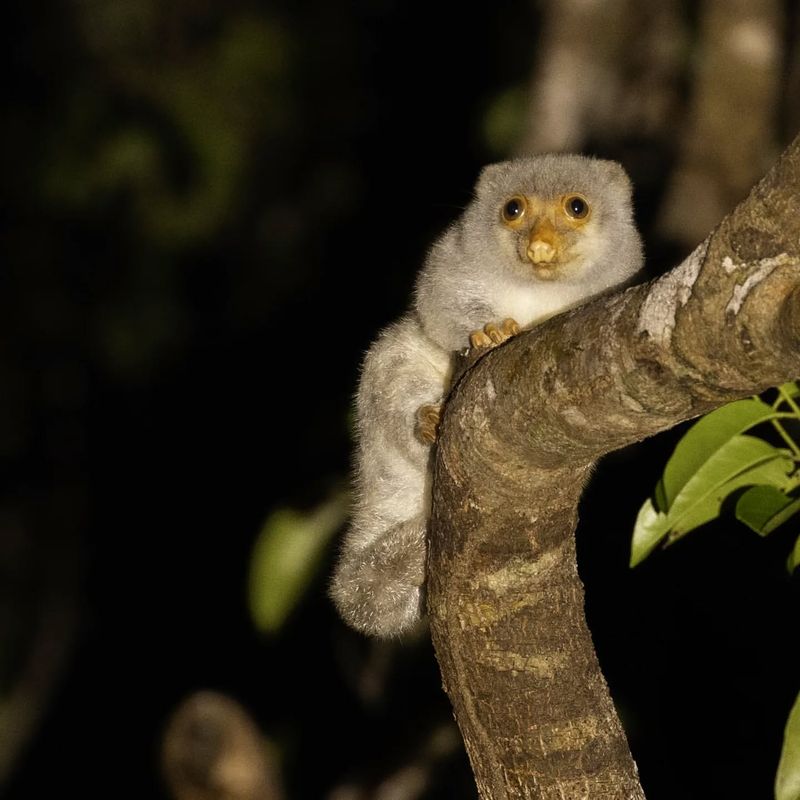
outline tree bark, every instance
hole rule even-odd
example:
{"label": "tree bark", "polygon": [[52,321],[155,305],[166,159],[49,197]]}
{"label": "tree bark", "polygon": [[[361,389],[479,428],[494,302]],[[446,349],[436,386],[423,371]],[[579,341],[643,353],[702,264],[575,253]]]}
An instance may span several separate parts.
{"label": "tree bark", "polygon": [[594,651],[583,610],[583,589],[576,570],[574,535],[579,495],[593,463],[598,457],[724,404],[800,375],[800,220],[800,136],[748,197],[682,264],[655,281],[597,299],[517,337],[483,357],[464,374],[452,392],[444,414],[436,458],[428,568],[428,601],[432,635],[444,683],[455,709],[482,798],[601,799],[644,798],[635,767]]}

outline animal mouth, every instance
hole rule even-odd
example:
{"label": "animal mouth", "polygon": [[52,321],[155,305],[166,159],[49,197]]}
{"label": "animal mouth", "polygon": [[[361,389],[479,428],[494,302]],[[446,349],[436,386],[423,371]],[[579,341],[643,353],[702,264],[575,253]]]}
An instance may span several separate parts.
{"label": "animal mouth", "polygon": [[560,274],[560,264],[556,262],[557,263],[549,263],[533,264],[533,272],[538,279],[546,281],[556,280]]}

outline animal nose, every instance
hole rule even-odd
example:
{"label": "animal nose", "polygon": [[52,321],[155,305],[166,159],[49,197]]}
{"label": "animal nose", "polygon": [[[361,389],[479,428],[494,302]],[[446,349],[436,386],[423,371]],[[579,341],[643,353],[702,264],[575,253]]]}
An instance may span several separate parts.
{"label": "animal nose", "polygon": [[559,242],[559,238],[554,226],[550,220],[545,217],[539,217],[530,230],[527,251],[528,258],[535,264],[552,262],[556,255]]}

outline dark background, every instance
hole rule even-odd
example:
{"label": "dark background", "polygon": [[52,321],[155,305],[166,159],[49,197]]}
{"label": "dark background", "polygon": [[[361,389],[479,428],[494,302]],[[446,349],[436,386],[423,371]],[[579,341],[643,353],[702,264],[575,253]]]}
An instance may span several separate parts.
{"label": "dark background", "polygon": [[[420,742],[451,719],[429,642],[373,644],[342,626],[324,595],[336,541],[329,541],[298,604],[277,633],[257,632],[248,607],[247,579],[252,548],[263,522],[275,508],[314,509],[343,484],[349,461],[349,407],[362,355],[375,333],[403,310],[426,246],[468,201],[479,167],[512,152],[514,119],[497,135],[498,98],[524,96],[541,42],[546,5],[514,2],[472,8],[419,2],[88,2],[11,3],[0,33],[5,61],[0,302],[0,738],[5,796],[16,800],[75,790],[83,796],[168,797],[159,772],[159,740],[170,713],[190,692],[209,687],[235,696],[253,715],[276,751],[287,797],[324,798],[347,782],[368,798],[385,777],[418,757]],[[630,572],[627,563],[632,524],[681,431],[677,430],[603,460],[582,503],[579,552],[591,628],[649,798],[769,798],[786,716],[798,688],[797,586],[784,567],[793,530],[761,540],[727,516]],[[588,136],[584,151],[621,160],[632,174],[651,276],[677,261],[688,245],[659,233],[658,215],[681,137],[633,129],[609,139]],[[473,797],[465,757],[450,750],[430,770],[421,797]],[[676,84],[677,103],[691,103],[691,51]],[[701,36],[694,4],[682,4],[691,43]],[[786,3],[787,32],[796,21],[796,3]]]}

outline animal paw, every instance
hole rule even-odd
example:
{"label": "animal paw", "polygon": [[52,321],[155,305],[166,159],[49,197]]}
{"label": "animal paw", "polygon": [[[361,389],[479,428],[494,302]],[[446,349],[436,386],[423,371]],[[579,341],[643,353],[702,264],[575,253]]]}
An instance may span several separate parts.
{"label": "animal paw", "polygon": [[492,322],[486,324],[483,329],[478,330],[470,334],[469,341],[472,349],[483,349],[499,345],[520,332],[520,328],[517,322],[511,318],[507,318],[498,325]]}
{"label": "animal paw", "polygon": [[424,444],[430,445],[436,441],[438,435],[438,431],[441,415],[441,405],[427,404],[420,407],[417,411],[415,433],[418,439]]}

